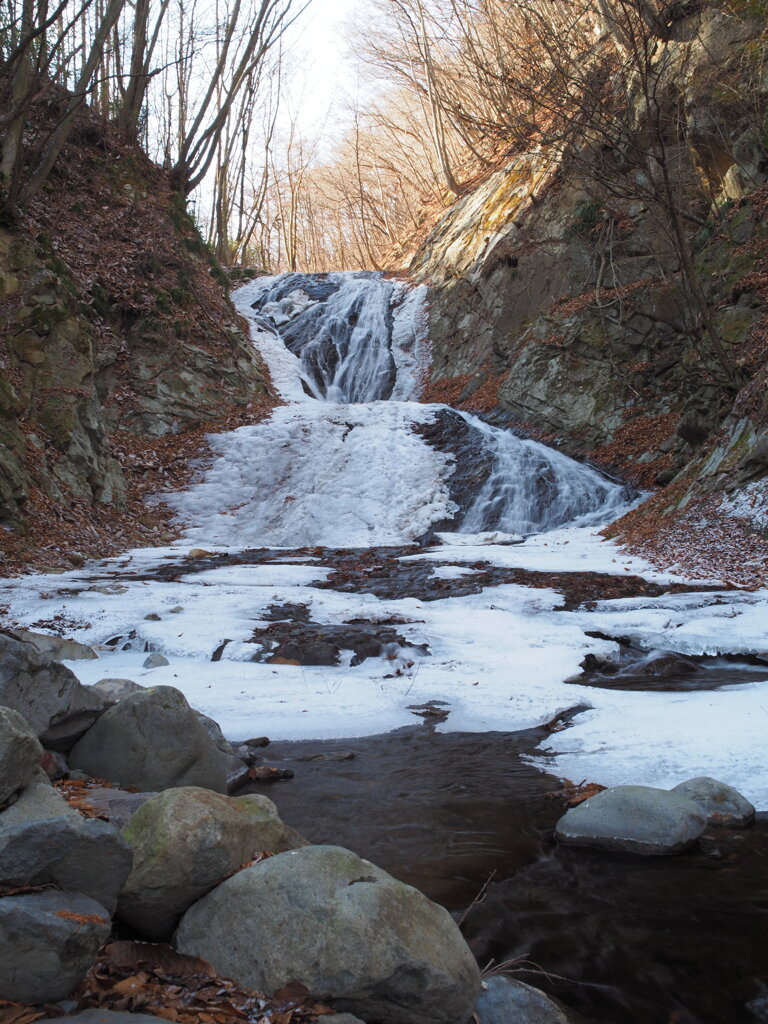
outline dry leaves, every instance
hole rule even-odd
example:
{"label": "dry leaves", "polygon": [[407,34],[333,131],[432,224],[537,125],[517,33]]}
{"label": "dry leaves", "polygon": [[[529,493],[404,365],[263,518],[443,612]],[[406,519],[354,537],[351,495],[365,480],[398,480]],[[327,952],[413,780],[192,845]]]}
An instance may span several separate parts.
{"label": "dry leaves", "polygon": [[[133,941],[112,941],[105,946],[98,961],[73,995],[81,1009],[92,1007],[117,1011],[149,1013],[180,1024],[302,1024],[334,1011],[312,999],[303,984],[291,983],[270,998],[221,978],[206,960],[180,953],[168,945]],[[6,1021],[0,1014],[0,1024],[24,1024],[53,1014],[45,1013],[38,1016]]]}
{"label": "dry leaves", "polygon": [[60,1006],[45,1005],[35,1006],[4,1000],[0,1000],[0,1024],[29,1024],[47,1017],[60,1016],[62,1012]]}
{"label": "dry leaves", "polygon": [[546,793],[546,799],[554,799],[563,800],[567,807],[572,808],[583,802],[607,788],[600,784],[583,780],[579,783],[574,783],[567,779],[562,779],[562,789]]}
{"label": "dry leaves", "polygon": [[54,785],[62,797],[85,818],[97,818],[108,821],[109,817],[87,801],[87,794],[90,789],[99,788],[113,788],[111,783],[101,780],[93,780],[86,782],[82,780],[66,779],[56,780]]}

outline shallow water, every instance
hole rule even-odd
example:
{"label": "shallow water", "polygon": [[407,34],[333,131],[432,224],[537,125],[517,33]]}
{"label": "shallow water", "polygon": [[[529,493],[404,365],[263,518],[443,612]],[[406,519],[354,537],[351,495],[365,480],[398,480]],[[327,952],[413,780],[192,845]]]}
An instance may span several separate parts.
{"label": "shallow water", "polygon": [[[284,819],[316,843],[332,843],[352,848],[460,915],[495,871],[482,901],[470,909],[462,928],[481,965],[523,957],[539,967],[513,975],[555,995],[595,1024],[744,1024],[768,1018],[768,814],[748,830],[711,830],[694,851],[672,858],[646,858],[556,847],[551,829],[564,808],[560,800],[546,797],[559,782],[531,768],[521,758],[546,736],[542,729],[510,734],[441,734],[423,725],[377,737],[330,742],[278,743],[264,751],[267,762],[294,770],[294,780],[252,787],[275,800]],[[354,759],[334,760],[351,752]]]}

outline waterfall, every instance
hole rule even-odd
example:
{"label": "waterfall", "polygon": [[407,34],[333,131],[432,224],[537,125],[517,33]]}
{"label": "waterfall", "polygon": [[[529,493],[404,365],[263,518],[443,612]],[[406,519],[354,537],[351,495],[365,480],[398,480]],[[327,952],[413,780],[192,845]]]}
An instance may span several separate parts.
{"label": "waterfall", "polygon": [[625,504],[628,496],[625,488],[619,486],[591,467],[580,463],[538,442],[516,437],[513,433],[495,428],[468,414],[462,414],[471,427],[481,435],[483,447],[492,454],[492,465],[481,488],[462,516],[460,530],[471,534],[489,530],[525,534],[552,530],[565,524],[588,525],[605,520],[608,512]]}
{"label": "waterfall", "polygon": [[[264,288],[251,303],[263,326],[277,331],[286,347],[300,359],[302,381],[308,394],[315,399],[344,404],[361,403],[391,399],[399,376],[393,343],[395,329],[394,302],[403,292],[402,282],[393,282],[376,273],[336,274],[324,275],[289,274],[267,280]],[[397,350],[401,355],[405,349],[401,342]]]}
{"label": "waterfall", "polygon": [[604,520],[628,498],[625,489],[593,470],[545,446],[441,405],[423,405],[416,400],[428,366],[426,291],[372,272],[305,275],[296,273],[258,279],[239,289],[233,297],[241,313],[251,321],[253,338],[269,366],[275,385],[289,404],[277,409],[269,421],[210,439],[217,457],[197,486],[169,499],[193,529],[190,539],[226,545],[353,546],[410,543],[434,527],[471,534],[490,530],[526,534]]}

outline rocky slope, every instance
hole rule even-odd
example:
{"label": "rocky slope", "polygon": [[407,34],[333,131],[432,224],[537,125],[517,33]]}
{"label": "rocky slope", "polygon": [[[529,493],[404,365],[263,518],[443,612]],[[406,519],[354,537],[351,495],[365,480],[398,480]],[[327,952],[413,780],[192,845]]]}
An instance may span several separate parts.
{"label": "rocky slope", "polygon": [[205,453],[204,431],[255,418],[267,403],[265,374],[225,293],[226,278],[212,260],[182,202],[171,192],[166,175],[86,110],[44,193],[17,220],[0,226],[0,521],[7,566],[23,560],[55,565],[65,560],[160,538],[167,527],[163,514],[138,505],[143,492],[162,489],[179,476],[185,458]]}
{"label": "rocky slope", "polygon": [[[677,134],[665,139],[665,156],[673,169],[687,228],[687,246],[722,353],[713,350],[682,270],[680,249],[670,243],[670,209],[651,189],[633,185],[641,172],[625,154],[642,151],[648,127],[648,110],[630,108],[622,135],[608,145],[605,135],[568,153],[544,140],[527,152],[513,156],[444,215],[415,256],[411,273],[431,284],[433,369],[426,399],[449,401],[552,443],[644,487],[666,488],[643,513],[621,525],[636,543],[645,542],[650,529],[676,530],[682,508],[719,516],[723,491],[732,493],[725,506],[744,515],[734,535],[758,544],[762,570],[768,568],[765,540],[768,460],[767,350],[768,242],[765,137],[763,133],[765,81],[753,78],[754,55],[762,51],[762,26],[751,18],[753,4],[711,5],[680,20],[658,58],[686,70],[673,84],[686,90]],[[727,572],[738,575],[739,554]]]}

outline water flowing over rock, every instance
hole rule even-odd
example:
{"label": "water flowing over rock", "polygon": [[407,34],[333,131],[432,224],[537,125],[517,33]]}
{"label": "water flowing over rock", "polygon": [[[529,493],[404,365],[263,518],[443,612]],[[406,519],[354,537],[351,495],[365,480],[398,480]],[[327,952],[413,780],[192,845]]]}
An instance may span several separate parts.
{"label": "water flowing over rock", "polygon": [[603,521],[627,499],[628,491],[599,473],[539,444],[443,406],[417,403],[428,357],[424,292],[372,272],[322,275],[291,274],[255,280],[233,296],[243,314],[250,319],[255,340],[269,364],[277,388],[292,403],[276,410],[269,421],[211,440],[218,457],[195,488],[169,499],[190,527],[189,544],[358,546],[412,542],[436,527],[475,534],[487,530],[528,534],[574,522]]}

